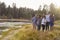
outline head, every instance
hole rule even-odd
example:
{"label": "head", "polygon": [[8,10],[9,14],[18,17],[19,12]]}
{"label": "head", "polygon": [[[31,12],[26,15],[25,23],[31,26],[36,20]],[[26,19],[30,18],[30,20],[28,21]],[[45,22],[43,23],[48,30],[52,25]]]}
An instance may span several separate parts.
{"label": "head", "polygon": [[32,17],[36,17],[37,15],[38,14],[33,14]]}
{"label": "head", "polygon": [[42,18],[47,18],[44,16],[46,15],[42,16]]}
{"label": "head", "polygon": [[36,13],[34,17],[38,18],[38,15]]}
{"label": "head", "polygon": [[41,18],[41,15],[38,15],[38,18]]}
{"label": "head", "polygon": [[51,17],[55,15],[53,14],[50,15]]}

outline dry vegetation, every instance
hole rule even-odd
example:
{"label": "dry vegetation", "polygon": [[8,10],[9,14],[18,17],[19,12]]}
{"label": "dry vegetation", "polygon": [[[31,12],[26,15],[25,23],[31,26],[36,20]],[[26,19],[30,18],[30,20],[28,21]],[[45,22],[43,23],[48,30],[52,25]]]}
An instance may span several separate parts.
{"label": "dry vegetation", "polygon": [[32,28],[32,25],[31,24],[27,25],[23,25],[22,24],[23,28],[21,28],[19,32],[9,39],[10,40],[60,40],[60,26],[59,25],[55,25],[58,24],[60,23],[60,22],[55,22],[55,24],[54,29],[52,31],[48,31],[44,32],[35,30],[35,32]]}

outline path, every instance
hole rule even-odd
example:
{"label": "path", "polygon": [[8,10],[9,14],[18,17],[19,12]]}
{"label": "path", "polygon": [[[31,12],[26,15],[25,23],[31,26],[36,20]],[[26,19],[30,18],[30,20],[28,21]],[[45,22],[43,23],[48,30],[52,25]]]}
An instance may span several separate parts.
{"label": "path", "polygon": [[16,30],[14,30],[10,32],[7,36],[0,40],[8,40],[12,37],[17,33],[18,33],[20,29]]}

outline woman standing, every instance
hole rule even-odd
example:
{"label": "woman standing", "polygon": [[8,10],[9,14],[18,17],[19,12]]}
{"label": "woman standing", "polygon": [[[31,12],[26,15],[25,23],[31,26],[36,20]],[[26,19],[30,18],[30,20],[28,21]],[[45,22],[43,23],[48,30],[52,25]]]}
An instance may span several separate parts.
{"label": "woman standing", "polygon": [[50,30],[52,30],[54,25],[54,19],[55,21],[54,16],[52,13],[50,16]]}
{"label": "woman standing", "polygon": [[44,16],[43,15],[41,25],[42,25],[42,29],[44,32],[46,25],[46,17]]}
{"label": "woman standing", "polygon": [[41,15],[38,15],[37,22],[37,29],[40,30],[41,28]]}

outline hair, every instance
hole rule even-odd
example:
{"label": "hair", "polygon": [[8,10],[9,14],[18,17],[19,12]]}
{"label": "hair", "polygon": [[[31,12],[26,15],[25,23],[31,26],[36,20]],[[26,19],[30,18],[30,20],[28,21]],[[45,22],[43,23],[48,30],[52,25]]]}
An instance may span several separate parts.
{"label": "hair", "polygon": [[41,15],[38,16],[41,17]]}
{"label": "hair", "polygon": [[38,14],[32,14],[34,16]]}
{"label": "hair", "polygon": [[44,14],[42,17],[42,18],[46,18]]}
{"label": "hair", "polygon": [[54,14],[49,15],[52,16],[54,16]]}
{"label": "hair", "polygon": [[36,16],[34,15],[36,14],[32,14],[32,17]]}

